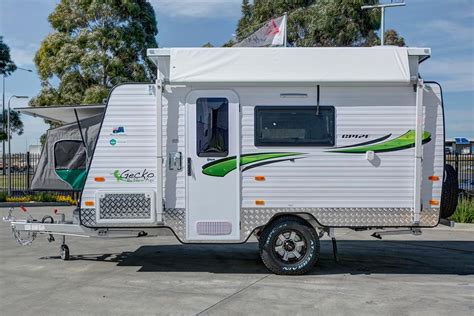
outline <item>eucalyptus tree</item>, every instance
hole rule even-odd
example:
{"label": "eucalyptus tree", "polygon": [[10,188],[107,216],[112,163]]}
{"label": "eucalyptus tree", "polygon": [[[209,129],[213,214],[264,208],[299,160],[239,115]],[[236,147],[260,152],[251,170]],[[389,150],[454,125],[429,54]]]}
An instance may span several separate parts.
{"label": "eucalyptus tree", "polygon": [[53,30],[42,42],[35,56],[34,61],[41,80],[41,89],[38,95],[30,101],[30,105],[37,106],[46,106],[54,104],[63,104],[100,103],[106,98],[111,87],[119,83],[129,81],[145,81],[152,80],[154,76],[151,63],[146,59],[146,48],[157,47],[156,36],[158,32],[154,9],[148,1],[144,0],[61,0],[49,16],[48,20]]}
{"label": "eucalyptus tree", "polygon": [[[14,62],[11,58],[10,49],[8,45],[3,41],[3,37],[0,35],[0,73],[2,76],[2,80],[4,81],[6,77],[12,74],[17,68]],[[18,113],[12,110],[10,113],[11,130],[12,134],[15,133],[19,135],[23,134],[23,124]],[[0,114],[0,120],[2,123],[2,128],[0,131],[0,141],[4,141],[8,139],[6,129],[6,122],[7,110],[3,110]],[[5,108],[6,104],[3,104],[2,107]],[[3,97],[3,102],[5,103],[5,98]],[[5,151],[3,148],[3,154]],[[5,92],[3,90],[3,95]],[[5,86],[2,87],[5,89]]]}

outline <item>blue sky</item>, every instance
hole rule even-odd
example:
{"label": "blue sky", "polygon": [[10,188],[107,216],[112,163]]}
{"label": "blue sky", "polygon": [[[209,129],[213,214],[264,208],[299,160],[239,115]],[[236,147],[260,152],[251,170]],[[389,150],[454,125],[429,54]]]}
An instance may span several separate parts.
{"label": "blue sky", "polygon": [[[464,136],[474,138],[474,0],[406,0],[407,7],[388,9],[386,16],[386,27],[396,29],[405,39],[409,46],[432,47],[432,57],[421,65],[421,72],[425,80],[437,80],[443,85],[444,93],[447,137]],[[157,39],[160,47],[169,47],[200,46],[209,41],[215,45],[221,45],[231,37],[240,14],[240,0],[150,0],[154,7],[157,17],[159,32]],[[46,17],[53,11],[57,0],[0,0],[0,35],[4,35],[4,40],[11,48],[12,57],[19,67],[34,69],[33,57],[43,38],[51,31]],[[6,99],[12,94],[34,96],[40,88],[40,83],[36,73],[30,73],[19,70],[6,80]],[[40,119],[23,116],[25,127],[25,135],[13,137],[12,151],[25,151],[28,144],[38,144],[40,135],[48,128]],[[14,107],[27,106],[23,100],[15,100]]]}

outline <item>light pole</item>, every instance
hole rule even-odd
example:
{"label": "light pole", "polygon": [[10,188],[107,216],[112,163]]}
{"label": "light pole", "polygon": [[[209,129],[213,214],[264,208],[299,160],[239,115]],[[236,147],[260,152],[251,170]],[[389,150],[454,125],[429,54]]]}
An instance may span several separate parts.
{"label": "light pole", "polygon": [[8,103],[8,108],[7,123],[7,127],[8,147],[8,195],[10,196],[12,192],[11,191],[12,186],[11,185],[11,136],[10,115],[10,108],[11,110],[10,103],[12,98],[22,99],[26,99],[29,97],[27,96],[19,96],[13,95],[9,98]]}
{"label": "light pole", "polygon": [[392,7],[404,6],[406,5],[403,0],[402,2],[394,2],[382,4],[370,5],[366,5],[361,7],[361,9],[369,9],[380,8],[381,10],[381,21],[380,32],[381,46],[384,46],[384,42],[385,22],[385,8]]}
{"label": "light pole", "polygon": [[[3,73],[3,78],[2,103],[2,131],[4,132],[6,127],[5,116],[5,79],[6,75],[7,74]],[[4,176],[5,174],[5,161],[6,163],[5,154],[5,140],[2,140],[2,172]],[[34,72],[30,69],[22,68],[23,67],[18,67],[15,69],[17,69],[29,72]]]}

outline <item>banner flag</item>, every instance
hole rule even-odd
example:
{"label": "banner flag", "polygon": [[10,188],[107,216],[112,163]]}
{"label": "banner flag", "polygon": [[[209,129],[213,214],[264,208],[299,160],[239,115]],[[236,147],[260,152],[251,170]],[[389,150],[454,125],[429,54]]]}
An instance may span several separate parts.
{"label": "banner flag", "polygon": [[240,42],[233,45],[233,47],[254,47],[277,46],[286,46],[286,38],[287,16],[285,15],[280,17],[273,19],[267,22],[260,28],[251,35]]}

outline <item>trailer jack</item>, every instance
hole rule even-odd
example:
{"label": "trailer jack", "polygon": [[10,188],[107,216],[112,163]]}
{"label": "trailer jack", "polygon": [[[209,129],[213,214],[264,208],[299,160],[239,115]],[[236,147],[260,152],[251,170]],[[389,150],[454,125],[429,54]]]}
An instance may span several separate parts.
{"label": "trailer jack", "polygon": [[62,238],[62,243],[60,246],[60,255],[61,259],[66,261],[70,259],[70,254],[69,247],[66,245],[65,240],[65,235],[63,235]]}
{"label": "trailer jack", "polygon": [[398,230],[388,231],[374,232],[371,236],[377,239],[379,239],[381,240],[383,236],[390,235],[396,235],[411,234],[415,236],[418,236],[422,234],[422,232],[420,228],[416,228],[415,227],[405,230]]}
{"label": "trailer jack", "polygon": [[328,228],[327,231],[328,237],[330,237],[332,242],[333,254],[333,255],[335,262],[338,262],[338,253],[337,242],[335,237],[334,228]]}

